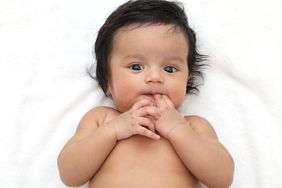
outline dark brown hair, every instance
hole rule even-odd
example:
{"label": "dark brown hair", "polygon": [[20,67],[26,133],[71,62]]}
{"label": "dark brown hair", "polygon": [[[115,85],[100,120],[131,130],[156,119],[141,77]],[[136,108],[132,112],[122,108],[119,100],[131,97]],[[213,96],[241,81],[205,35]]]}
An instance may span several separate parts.
{"label": "dark brown hair", "polygon": [[112,49],[114,37],[119,28],[134,24],[172,24],[181,29],[187,39],[189,50],[187,59],[189,72],[190,73],[186,89],[186,93],[195,93],[199,91],[198,87],[199,85],[196,80],[198,77],[203,78],[201,68],[205,65],[203,62],[206,56],[199,54],[196,47],[196,34],[189,26],[187,17],[183,6],[178,2],[174,2],[162,0],[130,0],[119,7],[110,15],[100,29],[95,43],[94,54],[96,56],[96,77],[92,75],[91,69],[95,68],[92,66],[89,72],[91,77],[96,79],[99,85],[103,90],[106,95],[110,73],[110,69],[108,59]]}

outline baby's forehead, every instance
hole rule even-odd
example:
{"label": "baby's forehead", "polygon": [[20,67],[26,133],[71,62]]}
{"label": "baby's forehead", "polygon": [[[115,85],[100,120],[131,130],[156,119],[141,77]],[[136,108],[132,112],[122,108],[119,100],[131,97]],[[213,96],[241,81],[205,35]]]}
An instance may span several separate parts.
{"label": "baby's forehead", "polygon": [[182,29],[178,25],[170,23],[166,24],[168,23],[158,23],[150,22],[146,22],[144,23],[132,23],[124,25],[117,29],[115,33],[121,32],[124,31],[129,31],[134,30],[140,28],[144,28],[152,26],[168,26],[164,28],[168,29],[167,30],[167,32],[177,32],[181,31],[182,33]]}
{"label": "baby's forehead", "polygon": [[185,31],[179,25],[171,23],[162,23],[156,22],[158,23],[150,22],[147,22],[143,23],[132,23],[124,25],[118,28],[113,34],[112,38],[112,42],[116,42],[114,40],[121,34],[125,32],[132,31],[138,29],[146,28],[152,26],[163,26],[165,27],[161,27],[165,30],[164,33],[167,34],[177,34],[181,33],[185,37],[188,47],[189,45],[189,38]]}

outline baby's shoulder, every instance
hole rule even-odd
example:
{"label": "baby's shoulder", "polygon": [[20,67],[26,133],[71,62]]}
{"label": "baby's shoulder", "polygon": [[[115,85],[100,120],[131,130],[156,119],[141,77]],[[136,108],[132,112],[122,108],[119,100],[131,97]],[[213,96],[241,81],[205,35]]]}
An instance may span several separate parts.
{"label": "baby's shoulder", "polygon": [[217,139],[217,136],[215,131],[213,127],[209,121],[202,117],[195,115],[188,115],[190,116],[185,116],[186,121],[188,122],[192,129],[200,135],[213,139]]}
{"label": "baby's shoulder", "polygon": [[119,112],[115,109],[111,107],[105,106],[99,106],[95,107],[89,110],[86,114],[93,115],[99,115],[111,113],[115,113]]}
{"label": "baby's shoulder", "polygon": [[118,114],[118,111],[110,107],[102,106],[98,106],[100,107],[95,107],[89,110],[81,119],[79,123],[78,129],[91,129],[96,127],[96,128],[103,124],[103,123],[109,119],[109,117],[113,117],[114,115]]}
{"label": "baby's shoulder", "polygon": [[187,115],[189,116],[185,116],[185,118],[189,123],[191,126],[204,125],[211,125],[209,121],[204,118],[200,116],[194,115]]}
{"label": "baby's shoulder", "polygon": [[81,119],[77,128],[75,135],[72,140],[78,140],[84,138],[90,134],[94,131],[101,125],[102,125],[106,118],[107,118],[108,114],[112,114],[115,113],[115,110],[109,107],[95,107],[88,111]]}
{"label": "baby's shoulder", "polygon": [[85,121],[96,122],[98,124],[99,124],[105,121],[110,117],[118,114],[118,111],[113,108],[105,106],[97,106],[99,107],[95,107],[88,111],[83,117],[81,121]]}

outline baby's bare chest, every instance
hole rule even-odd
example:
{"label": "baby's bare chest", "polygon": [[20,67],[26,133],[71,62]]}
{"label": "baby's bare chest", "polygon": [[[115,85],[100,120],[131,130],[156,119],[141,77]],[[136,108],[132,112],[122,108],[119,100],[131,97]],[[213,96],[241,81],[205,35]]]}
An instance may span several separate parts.
{"label": "baby's bare chest", "polygon": [[[112,152],[109,157],[105,163],[105,169],[110,165],[112,169],[112,165],[109,163],[113,163],[116,168],[127,168],[127,167],[131,169],[135,167],[142,168],[140,167],[147,168],[151,168],[157,170],[161,170],[164,168],[167,170],[179,169],[183,169],[183,164],[174,151],[169,142],[164,139],[157,140],[153,140],[142,136],[135,136],[131,138],[120,142],[119,142]],[[164,162],[166,163],[170,162],[170,167],[163,167]]]}
{"label": "baby's bare chest", "polygon": [[122,188],[131,187],[171,187],[195,187],[195,181],[193,177],[183,164],[168,141],[164,139],[157,140],[157,141],[140,136],[135,136],[119,142],[105,161],[98,173],[96,174],[91,182],[91,187],[99,188],[100,187],[124,187]]}

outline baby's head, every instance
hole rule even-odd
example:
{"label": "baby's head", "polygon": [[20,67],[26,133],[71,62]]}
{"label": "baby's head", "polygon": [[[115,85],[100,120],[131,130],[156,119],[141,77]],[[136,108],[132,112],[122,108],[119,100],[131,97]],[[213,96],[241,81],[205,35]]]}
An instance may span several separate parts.
{"label": "baby's head", "polygon": [[196,80],[197,77],[202,77],[202,73],[199,69],[204,65],[200,62],[204,61],[204,56],[198,53],[196,47],[196,36],[194,31],[190,27],[183,7],[179,3],[162,0],[139,0],[135,1],[129,1],[119,7],[109,16],[104,24],[100,29],[95,44],[95,54],[97,62],[96,73],[96,79],[106,95],[109,86],[111,69],[109,61],[111,57],[114,43],[115,37],[120,30],[129,26],[133,26],[136,28],[151,25],[171,25],[179,29],[183,33],[187,43],[188,49],[187,61],[189,73],[186,88],[186,93],[193,93],[198,90]]}

